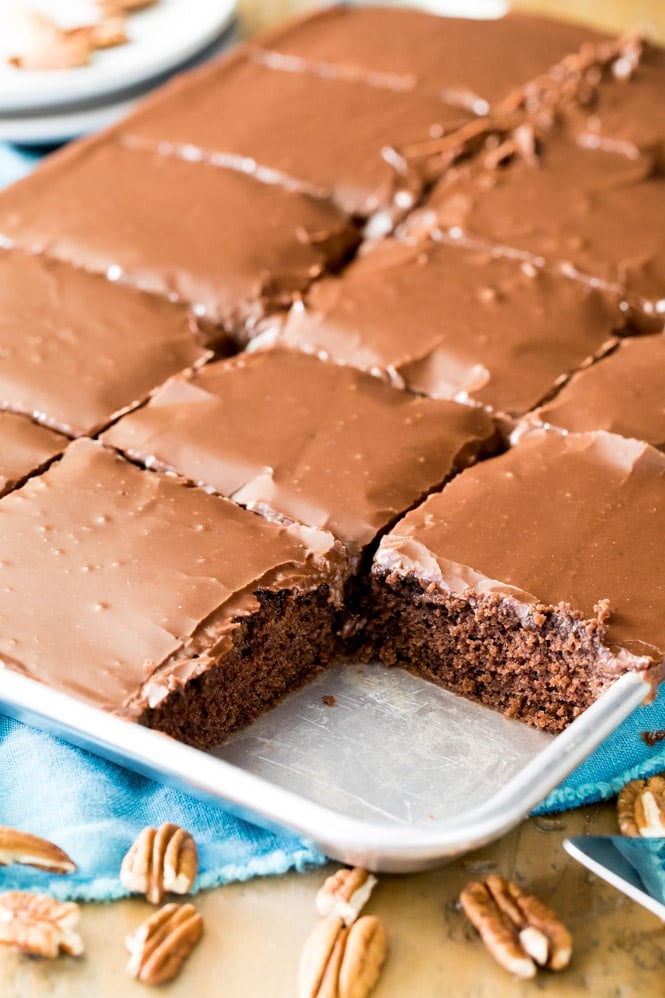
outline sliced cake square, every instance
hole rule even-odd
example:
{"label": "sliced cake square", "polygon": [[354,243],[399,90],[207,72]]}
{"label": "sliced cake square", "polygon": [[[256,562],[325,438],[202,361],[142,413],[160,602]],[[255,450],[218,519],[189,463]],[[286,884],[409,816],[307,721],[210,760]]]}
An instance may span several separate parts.
{"label": "sliced cake square", "polygon": [[162,730],[200,748],[218,743],[230,730],[249,721],[321,667],[332,657],[348,561],[329,533],[271,523],[222,498],[187,486],[177,479],[141,470],[96,442],[82,438],[71,444],[60,461],[0,501],[0,664],[111,712]]}
{"label": "sliced cake square", "polygon": [[665,455],[645,444],[601,432],[568,436],[537,430],[512,450],[463,472],[443,490],[406,516],[381,542],[372,567],[373,615],[368,619],[372,646],[387,665],[401,665],[456,692],[548,731],[558,732],[594,701],[620,674],[630,670],[648,673],[655,683],[662,679],[665,663],[665,582],[662,571],[665,504]]}

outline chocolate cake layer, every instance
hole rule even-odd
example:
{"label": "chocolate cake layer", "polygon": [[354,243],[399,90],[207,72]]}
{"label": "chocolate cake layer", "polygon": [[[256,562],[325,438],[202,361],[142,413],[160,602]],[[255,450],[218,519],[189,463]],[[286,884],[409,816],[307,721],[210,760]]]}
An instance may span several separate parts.
{"label": "chocolate cake layer", "polygon": [[612,353],[598,362],[578,372],[550,402],[536,410],[531,421],[544,423],[573,432],[583,432],[602,429],[626,437],[645,441],[661,450],[665,450],[665,334],[622,341]]}
{"label": "chocolate cake layer", "polygon": [[83,438],[71,444],[61,461],[0,501],[0,588],[0,660],[3,665],[95,705],[137,719],[199,745],[215,743],[236,724],[246,722],[327,661],[334,648],[334,626],[347,564],[329,534],[271,523],[226,500],[186,486],[174,478],[140,470],[95,442]]}
{"label": "chocolate cake layer", "polygon": [[24,416],[0,410],[0,497],[8,492],[29,475],[40,469],[67,446],[68,439],[51,430],[36,424]]}
{"label": "chocolate cake layer", "polygon": [[662,568],[665,504],[665,455],[647,445],[601,432],[566,436],[538,430],[504,455],[463,472],[443,491],[406,516],[380,544],[373,566],[374,616],[369,620],[382,659],[389,664],[400,664],[457,691],[540,727],[559,731],[625,670],[652,671],[654,681],[661,679],[665,660],[665,584]]}
{"label": "chocolate cake layer", "polygon": [[531,254],[564,268],[567,272],[587,275],[623,287],[627,294],[647,298],[656,312],[665,309],[665,230],[662,221],[665,210],[665,176],[652,172],[653,163],[649,156],[637,157],[607,150],[585,148],[559,132],[548,132],[535,158],[515,157],[505,165],[490,169],[477,169],[476,164],[460,171],[456,179],[441,181],[428,204],[433,219],[444,229],[451,229]]}
{"label": "chocolate cake layer", "polygon": [[287,65],[341,75],[346,78],[371,80],[375,85],[411,85],[431,89],[452,104],[483,114],[531,78],[544,73],[564,56],[579,49],[583,44],[599,42],[605,36],[581,27],[522,14],[510,14],[498,20],[477,20],[440,17],[412,10],[367,7],[355,8],[340,5],[280,28],[262,42],[262,48],[273,54],[271,65],[285,64],[275,58],[276,53],[289,58]]}
{"label": "chocolate cake layer", "polygon": [[243,355],[208,366],[187,379],[172,379],[144,408],[119,421],[102,438],[136,460],[164,470],[171,470],[269,516],[279,516],[328,530],[345,543],[353,558],[399,515],[495,443],[496,432],[491,419],[478,409],[419,397],[393,389],[380,380],[351,368],[324,363],[312,356],[284,351],[267,351]]}
{"label": "chocolate cake layer", "polygon": [[90,434],[109,423],[116,414],[144,399],[169,376],[204,361],[211,353],[195,342],[195,320],[184,307],[42,256],[0,249],[0,408],[21,412],[70,435]]}
{"label": "chocolate cake layer", "polygon": [[317,196],[330,198],[347,213],[369,216],[381,208],[402,213],[419,192],[418,177],[401,175],[385,160],[384,148],[442,135],[468,120],[470,114],[446,104],[434,93],[382,88],[298,72],[276,71],[253,62],[244,49],[220,64],[212,64],[181,78],[162,91],[120,127],[130,140],[156,143],[163,152],[222,164]]}
{"label": "chocolate cake layer", "polygon": [[387,239],[352,263],[341,277],[323,280],[312,287],[303,305],[295,305],[278,335],[278,342],[383,374],[395,383],[430,396],[472,400],[502,413],[516,414],[527,410],[551,391],[558,380],[592,356],[607,349],[623,322],[618,298],[517,259],[430,240],[411,246]]}
{"label": "chocolate cake layer", "polygon": [[52,256],[183,301],[235,333],[269,309],[286,304],[329,264],[338,262],[359,238],[355,227],[330,205],[256,180],[232,170],[127,148],[111,136],[71,147],[25,179],[0,194],[0,234],[22,247],[39,247]]}

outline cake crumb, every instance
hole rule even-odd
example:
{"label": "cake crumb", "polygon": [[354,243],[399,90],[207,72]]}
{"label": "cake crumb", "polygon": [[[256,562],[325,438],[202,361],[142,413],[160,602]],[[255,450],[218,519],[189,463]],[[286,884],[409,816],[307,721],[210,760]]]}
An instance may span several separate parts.
{"label": "cake crumb", "polygon": [[323,704],[327,706],[332,707],[336,705],[336,700],[335,696],[331,695],[325,695],[321,697]]}

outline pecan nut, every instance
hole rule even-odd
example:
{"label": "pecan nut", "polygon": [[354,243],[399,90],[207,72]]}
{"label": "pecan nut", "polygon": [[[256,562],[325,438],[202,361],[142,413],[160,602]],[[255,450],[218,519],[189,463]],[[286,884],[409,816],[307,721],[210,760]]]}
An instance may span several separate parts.
{"label": "pecan nut", "polygon": [[145,920],[124,942],[131,955],[126,967],[128,973],[146,985],[157,985],[175,978],[200,939],[203,931],[203,918],[190,903],[180,904],[170,902]]}
{"label": "pecan nut", "polygon": [[491,875],[483,882],[471,882],[461,893],[460,902],[465,913],[480,934],[487,948],[496,961],[511,973],[523,979],[535,976],[538,965],[557,971],[567,966],[572,954],[572,942],[570,934],[552,911],[535,897],[525,893],[513,883],[497,875]]}
{"label": "pecan nut", "polygon": [[323,917],[340,917],[346,926],[351,925],[356,919],[369,898],[373,889],[377,882],[376,878],[363,869],[358,867],[350,869],[343,868],[327,878],[316,897],[316,910]]}
{"label": "pecan nut", "polygon": [[121,884],[134,893],[143,893],[151,904],[160,904],[166,893],[187,894],[192,888],[198,870],[198,858],[196,845],[191,835],[173,823],[165,823],[157,830],[148,826],[141,832],[122,861],[120,872]]}
{"label": "pecan nut", "polygon": [[20,52],[8,58],[9,62],[16,67],[27,70],[54,70],[74,68],[85,65],[89,62],[91,50],[88,38],[76,31],[69,32],[60,28],[50,17],[40,11],[22,10],[17,12],[13,19],[14,32],[18,37]]}
{"label": "pecan nut", "polygon": [[123,45],[128,41],[123,18],[119,16],[108,16],[96,23],[63,29],[47,15],[39,11],[24,10],[17,12],[13,19],[18,37],[20,52],[7,60],[13,65],[24,70],[55,70],[77,68],[88,64],[94,50]]}
{"label": "pecan nut", "polygon": [[620,830],[625,836],[658,837],[665,837],[665,774],[658,774],[650,778],[634,780],[625,785],[619,793],[617,803],[618,821]]}
{"label": "pecan nut", "polygon": [[376,916],[363,916],[349,927],[345,927],[341,918],[325,918],[317,924],[306,942],[301,956],[298,983],[299,998],[366,998],[374,987],[386,955],[386,937],[383,925]]}
{"label": "pecan nut", "polygon": [[72,902],[60,902],[48,896],[17,891],[0,894],[0,943],[13,946],[29,954],[46,958],[56,958],[61,952],[78,957],[84,950],[83,942],[75,929],[79,920],[79,906]]}
{"label": "pecan nut", "polygon": [[76,865],[66,853],[56,845],[45,839],[5,826],[0,826],[0,867],[14,864],[29,865],[56,874],[66,874],[76,871]]}

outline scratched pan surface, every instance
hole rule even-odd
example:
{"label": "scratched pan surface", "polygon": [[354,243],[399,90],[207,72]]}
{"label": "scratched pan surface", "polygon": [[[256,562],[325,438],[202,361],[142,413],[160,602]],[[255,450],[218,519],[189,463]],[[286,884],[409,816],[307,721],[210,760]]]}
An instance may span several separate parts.
{"label": "scratched pan surface", "polygon": [[206,753],[184,746],[161,734],[121,720],[0,667],[0,710],[57,734],[100,755],[204,798],[216,800],[242,817],[268,827],[284,826],[302,835],[332,858],[388,872],[406,872],[426,869],[500,836],[522,818],[643,700],[649,689],[637,675],[624,676],[560,736],[550,736],[445,692],[402,671],[367,665],[331,668],[213,752]]}

